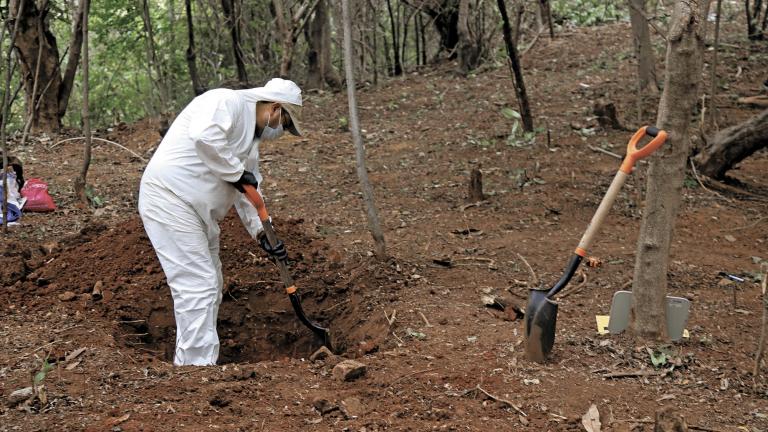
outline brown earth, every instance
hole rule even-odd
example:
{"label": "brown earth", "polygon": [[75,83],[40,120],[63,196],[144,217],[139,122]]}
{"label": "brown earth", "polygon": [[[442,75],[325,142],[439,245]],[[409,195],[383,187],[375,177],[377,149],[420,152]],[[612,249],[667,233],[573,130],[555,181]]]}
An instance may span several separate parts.
{"label": "brown earth", "polygon": [[[615,102],[625,126],[635,128],[634,72],[626,24],[575,31],[554,40],[543,39],[523,60],[537,126],[549,127],[530,144],[508,139],[512,124],[499,114],[502,107],[516,107],[507,69],[500,64],[463,79],[451,73],[452,66],[425,69],[360,92],[360,107],[371,175],[392,258],[381,264],[372,258],[348,131],[339,128],[346,113],[345,94],[311,93],[306,111],[307,137],[262,146],[265,196],[288,250],[308,315],[331,327],[339,353],[367,364],[367,374],[351,382],[336,381],[330,369],[339,359],[306,360],[318,343],[295,319],[276,272],[232,215],[223,222],[222,253],[226,288],[219,322],[223,364],[208,369],[170,365],[174,329],[168,288],[135,212],[137,183],[145,163],[114,146],[99,144],[89,179],[106,206],[94,211],[77,207],[69,180],[80,157],[80,145],[41,136],[17,151],[30,175],[47,179],[60,210],[50,214],[27,214],[7,237],[0,263],[4,297],[0,331],[0,398],[28,385],[46,358],[56,366],[44,379],[46,404],[35,398],[17,407],[0,407],[0,430],[537,430],[582,430],[581,417],[595,403],[605,430],[652,430],[651,419],[659,408],[674,407],[694,426],[705,429],[758,431],[768,429],[768,388],[765,364],[759,376],[751,374],[761,311],[758,262],[768,259],[768,154],[764,151],[746,160],[732,172],[733,186],[703,189],[692,175],[687,180],[673,243],[668,292],[691,299],[690,338],[673,344],[642,341],[630,335],[599,336],[594,316],[608,313],[612,294],[632,280],[636,236],[642,214],[646,165],[640,165],[625,187],[591,253],[593,266],[585,266],[559,300],[558,331],[552,360],[544,366],[527,362],[522,348],[524,325],[514,312],[485,308],[480,297],[495,294],[511,305],[524,307],[528,288],[554,283],[620,162],[587,146],[595,146],[621,154],[631,131],[593,130],[592,104],[601,98]],[[757,112],[735,104],[736,96],[756,94],[768,63],[764,44],[743,42],[735,30],[721,53],[720,125],[731,125]],[[100,132],[144,156],[159,140],[154,121]],[[471,206],[466,201],[469,172],[481,166],[487,200]],[[666,365],[654,369],[648,350],[668,353]],[[745,277],[745,283],[724,283],[720,271]],[[90,293],[99,281],[104,297],[94,299]],[[609,378],[608,373],[638,373],[635,377]],[[488,398],[477,386],[498,398]]]}

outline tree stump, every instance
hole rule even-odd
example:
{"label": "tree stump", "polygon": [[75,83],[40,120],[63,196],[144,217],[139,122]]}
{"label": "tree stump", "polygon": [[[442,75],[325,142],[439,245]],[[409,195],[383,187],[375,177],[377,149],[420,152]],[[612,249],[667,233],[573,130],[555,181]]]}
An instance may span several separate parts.
{"label": "tree stump", "polygon": [[599,100],[594,104],[593,111],[594,114],[597,118],[599,125],[604,129],[608,129],[625,130],[618,119],[618,115],[616,107],[613,102],[608,102],[603,100]]}
{"label": "tree stump", "polygon": [[479,167],[473,169],[471,173],[469,185],[469,191],[468,202],[477,202],[485,200],[486,198],[483,192],[482,178],[482,174]]}
{"label": "tree stump", "polygon": [[656,420],[654,428],[654,432],[688,432],[688,426],[684,418],[672,407],[666,407],[656,412]]}

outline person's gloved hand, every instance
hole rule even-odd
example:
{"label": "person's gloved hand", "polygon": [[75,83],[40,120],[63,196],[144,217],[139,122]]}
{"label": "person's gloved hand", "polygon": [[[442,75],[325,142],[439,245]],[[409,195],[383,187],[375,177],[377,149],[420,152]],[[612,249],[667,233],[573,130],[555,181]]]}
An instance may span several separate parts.
{"label": "person's gloved hand", "polygon": [[231,183],[239,192],[244,193],[245,191],[243,185],[251,185],[255,188],[259,187],[258,186],[258,182],[254,174],[248,171],[243,171],[243,173],[238,181]]}
{"label": "person's gloved hand", "polygon": [[283,261],[287,260],[287,252],[284,243],[280,240],[278,240],[277,244],[271,247],[266,236],[262,231],[257,238],[261,248],[268,254],[273,258],[277,260]]}

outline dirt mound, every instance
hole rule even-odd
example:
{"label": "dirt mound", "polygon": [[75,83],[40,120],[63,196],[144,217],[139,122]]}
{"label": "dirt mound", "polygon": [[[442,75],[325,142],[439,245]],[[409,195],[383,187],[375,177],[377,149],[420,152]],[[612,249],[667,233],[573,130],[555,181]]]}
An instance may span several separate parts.
{"label": "dirt mound", "polygon": [[[172,359],[175,340],[175,324],[171,297],[163,272],[139,219],[134,218],[114,228],[94,227],[85,229],[81,235],[67,240],[62,252],[54,253],[47,263],[24,278],[11,293],[11,297],[23,297],[34,309],[47,308],[54,302],[69,302],[79,310],[113,322],[115,339],[121,344],[167,360]],[[351,351],[365,340],[367,349],[378,346],[386,339],[388,326],[382,314],[370,314],[371,310],[380,309],[379,303],[394,301],[403,266],[392,262],[380,263],[367,259],[349,259],[303,229],[303,220],[276,220],[276,229],[289,250],[290,267],[296,279],[305,310],[312,319],[330,326],[335,349],[340,352]],[[297,319],[281,284],[277,270],[246,232],[234,212],[222,222],[221,256],[225,280],[223,301],[219,313],[218,330],[221,342],[220,362],[236,362],[309,356],[321,343]],[[91,295],[96,285],[102,296]]]}

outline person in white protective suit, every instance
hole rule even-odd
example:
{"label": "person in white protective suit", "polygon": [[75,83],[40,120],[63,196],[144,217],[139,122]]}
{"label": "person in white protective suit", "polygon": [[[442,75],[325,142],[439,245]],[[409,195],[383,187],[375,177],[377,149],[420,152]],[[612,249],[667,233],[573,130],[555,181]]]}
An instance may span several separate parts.
{"label": "person in white protective suit", "polygon": [[283,259],[288,255],[282,242],[271,247],[264,237],[261,224],[255,209],[242,193],[244,185],[260,186],[262,178],[258,169],[259,141],[278,139],[286,129],[295,135],[301,135],[301,90],[293,81],[274,78],[263,87],[241,90],[213,89],[193,99],[175,119],[146,168],[141,180],[139,199],[139,211],[146,231],[165,273],[173,300],[177,330],[174,365],[215,365],[219,352],[219,341],[216,328],[218,311],[222,296],[223,279],[219,254],[219,223],[234,204],[243,224],[264,250],[274,258]]}

